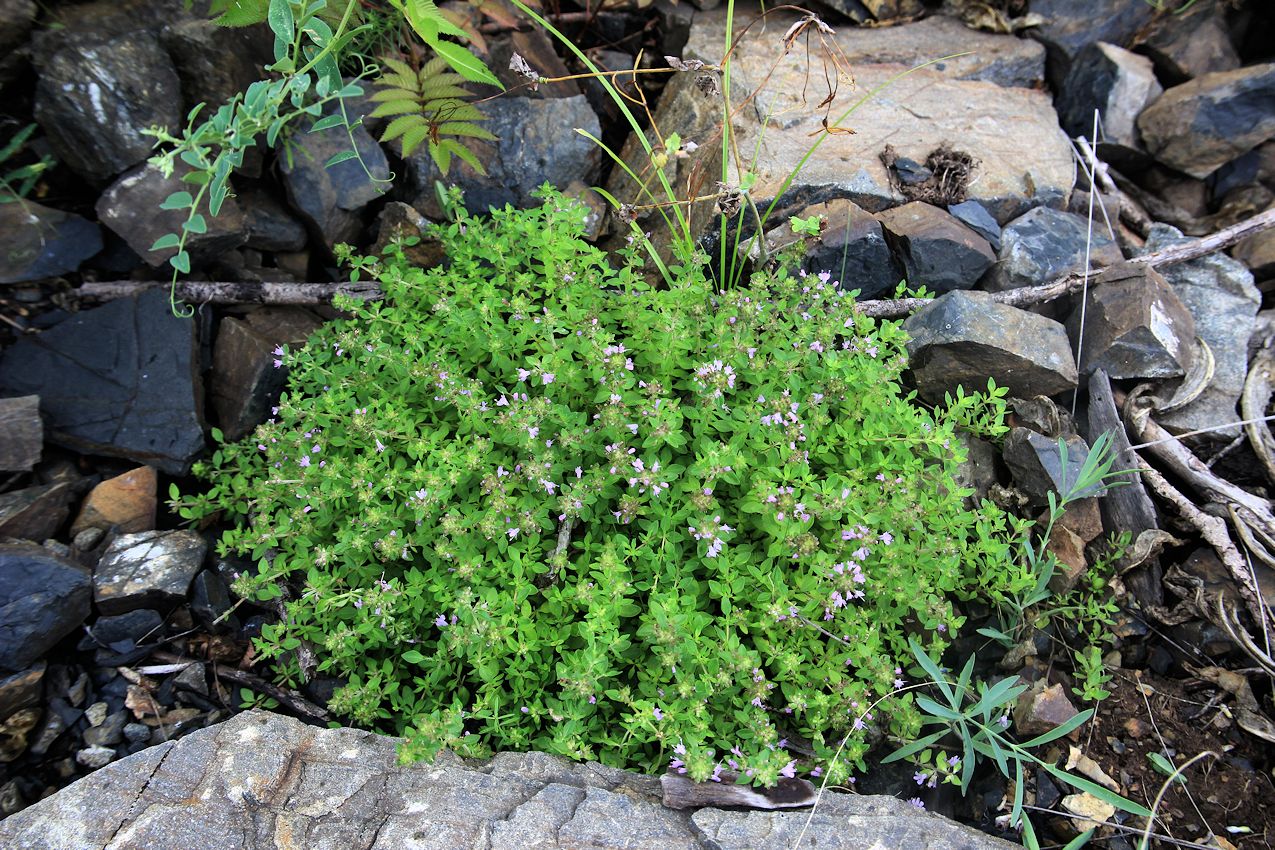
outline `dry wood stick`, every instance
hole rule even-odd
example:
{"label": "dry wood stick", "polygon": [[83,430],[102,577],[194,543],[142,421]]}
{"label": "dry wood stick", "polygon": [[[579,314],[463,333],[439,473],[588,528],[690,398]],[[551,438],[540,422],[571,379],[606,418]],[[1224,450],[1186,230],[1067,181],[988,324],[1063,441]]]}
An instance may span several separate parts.
{"label": "dry wood stick", "polygon": [[178,655],[168,652],[161,651],[150,654],[157,660],[169,663],[180,663],[184,662],[210,664],[218,678],[240,684],[273,698],[293,712],[316,722],[327,722],[330,718],[329,713],[323,708],[313,703],[291,689],[281,688],[253,674],[226,665]]}

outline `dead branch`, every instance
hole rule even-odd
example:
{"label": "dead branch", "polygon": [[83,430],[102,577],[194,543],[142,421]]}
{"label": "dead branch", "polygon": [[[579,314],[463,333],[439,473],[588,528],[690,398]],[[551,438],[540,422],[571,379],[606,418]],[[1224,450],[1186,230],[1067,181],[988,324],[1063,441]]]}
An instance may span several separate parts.
{"label": "dead branch", "polygon": [[279,687],[251,673],[221,664],[184,657],[173,653],[160,651],[152,653],[153,658],[168,663],[197,662],[210,664],[218,678],[236,683],[275,699],[282,705],[294,713],[314,722],[325,723],[330,719],[329,713],[323,708],[311,702],[293,690]]}
{"label": "dead branch", "polygon": [[[338,293],[365,300],[377,300],[383,296],[378,285],[370,281],[351,283],[244,282],[215,282],[181,281],[176,284],[177,297],[190,304],[239,304],[312,305],[327,304]],[[85,282],[76,292],[82,301],[104,301],[134,296],[148,289],[169,286],[167,282],[112,281],[108,282]]]}

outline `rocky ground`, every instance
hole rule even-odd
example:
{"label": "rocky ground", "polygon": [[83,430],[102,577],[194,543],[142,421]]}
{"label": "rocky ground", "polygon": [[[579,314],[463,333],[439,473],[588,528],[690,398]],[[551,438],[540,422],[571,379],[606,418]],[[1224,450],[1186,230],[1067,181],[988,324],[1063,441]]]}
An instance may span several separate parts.
{"label": "rocky ground", "polygon": [[[1210,751],[1164,799],[1160,828],[1181,846],[1261,848],[1275,840],[1269,599],[1275,599],[1274,439],[1265,425],[1232,424],[1269,413],[1275,325],[1275,199],[1275,15],[1261,3],[1200,0],[1179,13],[1142,0],[963,2],[836,0],[817,8],[833,34],[786,10],[751,28],[732,53],[736,132],[758,202],[776,206],[766,230],[772,248],[792,239],[788,216],[823,216],[823,234],[808,247],[805,267],[858,289],[875,316],[908,318],[913,382],[925,401],[993,378],[1015,397],[1015,429],[1002,451],[974,442],[969,481],[982,495],[1036,513],[1061,475],[1056,438],[1070,439],[1073,464],[1104,429],[1128,433],[1120,463],[1153,467],[1140,483],[1072,510],[1050,543],[1064,565],[1054,591],[1064,595],[1093,564],[1107,535],[1128,532],[1133,545],[1108,589],[1119,606],[1106,700],[1072,743],[1078,768],[1141,802],[1153,800],[1164,781],[1149,753],[1180,763]],[[112,761],[263,705],[323,724],[333,682],[313,681],[300,692],[277,688],[254,658],[250,640],[274,614],[234,600],[227,582],[240,565],[212,555],[206,529],[186,530],[160,499],[208,449],[211,426],[237,439],[268,417],[285,377],[270,352],[281,343],[300,343],[329,316],[339,241],[370,249],[439,215],[433,163],[379,144],[373,118],[353,134],[365,164],[321,165],[349,145],[343,130],[293,136],[293,156],[259,147],[232,179],[236,195],[192,244],[191,320],[171,315],[164,255],[148,248],[179,221],[157,207],[176,185],[147,163],[152,140],[138,131],[153,122],[176,126],[196,102],[221,102],[254,80],[271,55],[268,32],[221,29],[165,0],[71,3],[0,0],[0,144],[33,121],[38,130],[0,171],[53,158],[22,202],[0,203],[0,815],[12,814]],[[590,185],[632,200],[634,184],[573,128],[585,128],[636,164],[645,158],[597,83],[574,81],[518,90],[483,104],[498,140],[479,149],[490,176],[454,173],[471,207],[528,203],[543,180],[568,188],[593,207],[593,235],[605,244],[622,233]],[[720,6],[660,1],[554,12],[597,64],[613,69],[721,59],[726,17]],[[692,222],[712,239],[721,115],[697,72],[642,82],[657,126],[700,147],[668,165],[671,181],[715,197],[692,207]],[[1076,712],[1078,678],[1058,623],[999,659],[982,638],[963,647],[1036,685],[1019,707],[1019,728],[1048,728]],[[924,799],[931,808],[993,832],[1005,784],[989,775],[968,799],[916,787],[903,769],[864,776],[860,789]],[[514,52],[550,78],[578,70],[538,31],[503,15],[478,19],[489,63],[503,72]],[[1076,831],[1062,811],[1096,813],[1109,847],[1134,846],[1121,818],[1036,776],[1029,791],[1059,839]],[[941,297],[927,305],[891,300],[900,278]],[[818,106],[839,71],[849,73],[831,106]],[[785,180],[814,139],[821,145],[794,181]],[[1081,304],[1080,281],[1086,266],[1101,271]],[[967,52],[888,83],[916,63]],[[876,90],[839,125],[841,112]]]}

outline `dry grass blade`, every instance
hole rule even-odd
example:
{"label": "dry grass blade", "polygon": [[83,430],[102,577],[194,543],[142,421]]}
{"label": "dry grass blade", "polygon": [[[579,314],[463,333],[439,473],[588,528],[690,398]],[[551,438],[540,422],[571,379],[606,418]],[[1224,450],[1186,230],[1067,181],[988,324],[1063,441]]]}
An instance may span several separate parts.
{"label": "dry grass blade", "polygon": [[1250,421],[1261,418],[1268,405],[1275,390],[1272,386],[1272,375],[1275,371],[1275,355],[1269,347],[1262,347],[1254,358],[1246,379],[1240,401],[1241,416],[1250,422],[1245,425],[1245,432],[1254,451],[1266,472],[1268,479],[1275,484],[1275,438],[1264,422]]}

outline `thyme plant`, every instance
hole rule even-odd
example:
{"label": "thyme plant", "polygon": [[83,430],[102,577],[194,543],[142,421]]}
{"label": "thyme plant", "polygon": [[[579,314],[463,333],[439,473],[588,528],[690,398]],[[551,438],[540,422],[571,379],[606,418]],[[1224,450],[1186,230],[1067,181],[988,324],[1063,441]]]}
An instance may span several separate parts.
{"label": "thyme plant", "polygon": [[[276,365],[290,369],[289,385],[272,418],[244,442],[224,445],[195,469],[211,486],[203,495],[173,495],[173,506],[192,521],[219,515],[229,524],[218,547],[257,562],[235,582],[238,594],[280,605],[281,623],[265,627],[257,648],[294,682],[317,671],[344,681],[330,707],[353,722],[407,735],[403,758],[429,758],[445,745],[467,756],[528,747],[645,771],[672,767],[702,781],[729,770],[762,785],[799,772],[840,782],[884,733],[915,737],[922,719],[904,685],[911,635],[929,652],[940,654],[964,624],[961,600],[998,598],[1022,576],[1014,560],[1023,526],[989,503],[972,512],[953,476],[964,454],[955,421],[1000,419],[919,407],[899,384],[906,356],[901,326],[861,316],[830,275],[793,273],[795,257],[729,291],[715,291],[700,262],[671,266],[675,285],[652,287],[642,273],[636,246],[615,266],[582,239],[584,211],[546,186],[544,207],[474,218],[457,205],[456,219],[438,228],[449,262],[431,271],[410,267],[398,245],[381,258],[347,256],[354,278],[374,276],[386,296],[378,303],[340,302],[350,317],[325,326],[303,349],[278,348]],[[962,405],[1004,411],[1000,396],[963,396]]]}

